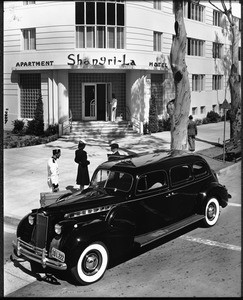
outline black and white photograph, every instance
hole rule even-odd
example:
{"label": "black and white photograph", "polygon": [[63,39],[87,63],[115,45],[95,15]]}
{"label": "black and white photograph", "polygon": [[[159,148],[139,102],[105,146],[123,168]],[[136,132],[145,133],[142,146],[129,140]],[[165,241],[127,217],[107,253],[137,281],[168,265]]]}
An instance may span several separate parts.
{"label": "black and white photograph", "polygon": [[182,298],[242,298],[241,256],[242,220],[241,189],[241,124],[242,20],[243,2],[239,0],[176,0],[167,1],[109,0],[94,0],[70,1],[2,1],[3,78],[3,264],[1,296],[8,298]]}

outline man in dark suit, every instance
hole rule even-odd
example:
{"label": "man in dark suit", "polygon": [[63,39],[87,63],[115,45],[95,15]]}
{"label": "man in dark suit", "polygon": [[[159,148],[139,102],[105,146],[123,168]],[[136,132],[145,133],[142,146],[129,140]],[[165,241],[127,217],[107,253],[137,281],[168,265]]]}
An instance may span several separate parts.
{"label": "man in dark suit", "polygon": [[118,150],[119,149],[119,145],[117,143],[113,143],[110,145],[112,154],[108,154],[108,160],[110,161],[119,159],[121,156]]}
{"label": "man in dark suit", "polygon": [[197,134],[197,127],[195,121],[193,121],[193,119],[192,115],[189,116],[188,131],[188,138],[189,150],[192,152],[196,151],[195,150],[195,137]]}

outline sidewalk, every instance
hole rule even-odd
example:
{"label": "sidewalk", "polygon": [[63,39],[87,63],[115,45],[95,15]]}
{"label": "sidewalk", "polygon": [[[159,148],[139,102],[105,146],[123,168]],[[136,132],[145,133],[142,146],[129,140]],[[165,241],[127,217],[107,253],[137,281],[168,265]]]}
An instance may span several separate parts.
{"label": "sidewalk", "polygon": [[[77,189],[76,181],[77,165],[74,161],[74,154],[77,147],[77,141],[68,140],[60,138],[56,141],[46,144],[20,148],[4,149],[4,220],[20,219],[30,212],[34,208],[39,208],[40,193],[49,191],[47,184],[47,160],[52,154],[54,148],[61,148],[61,156],[59,160],[60,182],[60,189]],[[147,152],[152,152],[160,150],[170,150],[170,132],[160,132],[155,134],[132,137],[128,137],[114,140],[96,139],[86,139],[87,144],[85,148],[90,161],[89,170],[90,178],[98,165],[107,160],[107,154],[110,153],[110,143],[114,141],[118,142],[120,147],[121,153],[128,154]],[[223,142],[223,122],[218,123],[202,125],[198,127],[198,139],[196,142],[196,151],[202,152],[203,150],[214,146],[218,141]],[[231,176],[238,164],[219,161],[206,156],[205,158],[213,169],[220,174],[225,167],[230,167],[227,176]],[[229,138],[229,125],[226,132],[226,138]]]}

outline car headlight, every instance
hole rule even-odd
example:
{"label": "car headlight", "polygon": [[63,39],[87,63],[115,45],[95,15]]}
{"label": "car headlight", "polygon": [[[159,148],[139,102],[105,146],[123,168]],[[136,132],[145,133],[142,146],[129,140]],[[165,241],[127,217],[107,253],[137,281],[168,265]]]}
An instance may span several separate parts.
{"label": "car headlight", "polygon": [[55,224],[55,233],[59,235],[62,233],[62,226],[59,224]]}
{"label": "car headlight", "polygon": [[28,217],[28,221],[30,225],[33,225],[34,224],[34,220],[35,220],[34,216],[30,215]]}

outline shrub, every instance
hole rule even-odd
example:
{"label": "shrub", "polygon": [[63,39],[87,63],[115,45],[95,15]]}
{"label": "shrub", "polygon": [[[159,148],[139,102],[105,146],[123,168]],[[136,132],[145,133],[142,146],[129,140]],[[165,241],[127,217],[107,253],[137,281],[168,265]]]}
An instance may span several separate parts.
{"label": "shrub", "polygon": [[58,124],[53,124],[55,125],[49,125],[45,132],[45,136],[48,136],[58,134]]}
{"label": "shrub", "polygon": [[171,121],[169,117],[168,119],[164,119],[163,121],[163,125],[164,131],[170,131],[171,129]]}
{"label": "shrub", "polygon": [[213,111],[209,111],[211,112],[208,112],[206,118],[208,119],[209,123],[215,123],[219,122],[221,118],[219,114]]}
{"label": "shrub", "polygon": [[203,118],[202,123],[204,124],[208,124],[209,122],[208,118]]}
{"label": "shrub", "polygon": [[148,122],[145,122],[143,125],[143,134],[145,135],[146,134],[150,134]]}
{"label": "shrub", "polygon": [[201,119],[195,119],[195,122],[198,127],[200,125],[203,124],[203,120]]}
{"label": "shrub", "polygon": [[27,122],[27,128],[26,132],[27,134],[31,134],[39,136],[44,134],[44,125],[43,108],[42,95],[40,94],[38,98],[36,107],[33,120]]}
{"label": "shrub", "polygon": [[12,122],[14,127],[12,131],[12,133],[17,134],[22,133],[24,129],[24,126],[25,124],[23,120],[15,120],[13,121]]}
{"label": "shrub", "polygon": [[8,113],[8,108],[5,109],[4,118],[4,123],[6,124],[8,121],[8,115],[9,111]]}
{"label": "shrub", "polygon": [[166,119],[163,119],[158,121],[158,126],[159,130],[158,130],[159,132],[166,131],[170,131],[171,127],[170,118]]}
{"label": "shrub", "polygon": [[149,111],[149,131],[153,133],[159,132],[158,131],[158,118],[157,109],[156,100],[154,95],[152,95],[151,98],[150,106]]}

